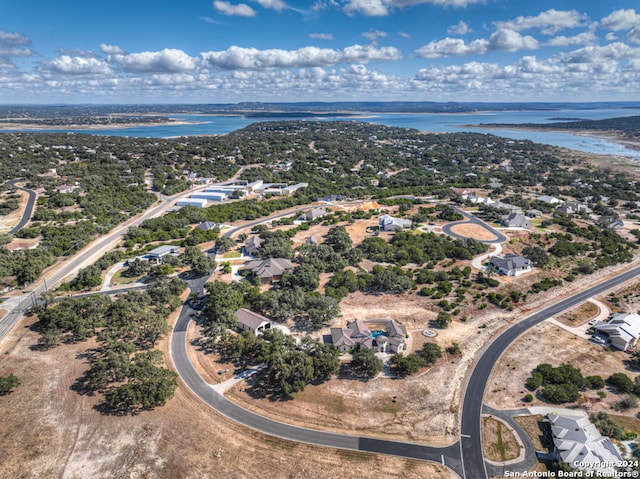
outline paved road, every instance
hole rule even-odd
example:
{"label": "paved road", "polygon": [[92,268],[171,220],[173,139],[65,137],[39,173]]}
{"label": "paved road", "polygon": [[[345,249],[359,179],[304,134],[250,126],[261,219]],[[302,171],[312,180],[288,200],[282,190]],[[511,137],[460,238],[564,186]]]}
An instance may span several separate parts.
{"label": "paved road", "polygon": [[446,234],[457,239],[467,239],[467,237],[459,235],[451,229],[457,225],[466,224],[475,224],[485,229],[495,236],[496,238],[492,240],[477,240],[483,243],[489,244],[504,243],[509,239],[506,236],[468,212],[456,206],[451,205],[453,209],[464,216],[468,220],[445,224],[442,228],[442,231]]}
{"label": "paved road", "polygon": [[[240,407],[227,399],[208,384],[204,380],[194,368],[187,355],[187,328],[194,311],[187,302],[183,307],[174,328],[171,338],[170,352],[176,370],[187,387],[208,405],[227,418],[267,434],[299,442],[322,446],[361,451],[388,454],[431,461],[444,464],[461,474],[462,465],[458,443],[442,448],[425,446],[418,444],[326,432],[289,425],[258,415]],[[207,277],[189,281],[191,290],[201,293]]]}
{"label": "paved road", "polygon": [[[522,334],[544,320],[585,301],[589,298],[600,294],[637,276],[640,272],[640,267],[636,267],[609,280],[605,281],[582,292],[576,294],[522,320],[505,331],[493,341],[480,358],[469,380],[464,398],[461,421],[462,446],[465,469],[469,478],[488,478],[482,453],[481,430],[480,420],[485,390],[491,371],[504,351]],[[471,476],[469,471],[478,471]]]}
{"label": "paved road", "polygon": [[7,182],[12,185],[17,189],[27,192],[28,198],[26,206],[21,219],[19,223],[13,228],[8,233],[12,235],[24,228],[31,218],[35,204],[36,200],[36,195],[35,191],[23,187],[17,186],[17,182],[22,180],[11,180]]}

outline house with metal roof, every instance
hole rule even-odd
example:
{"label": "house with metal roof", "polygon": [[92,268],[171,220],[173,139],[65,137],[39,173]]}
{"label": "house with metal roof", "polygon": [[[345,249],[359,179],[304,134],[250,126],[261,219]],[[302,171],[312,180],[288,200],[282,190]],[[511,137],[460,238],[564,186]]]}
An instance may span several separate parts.
{"label": "house with metal roof", "polygon": [[608,338],[610,345],[620,350],[627,351],[625,350],[633,349],[640,337],[640,315],[633,313],[615,313],[611,319],[607,322],[599,322],[594,325],[595,330]]}
{"label": "house with metal roof", "polygon": [[516,276],[531,271],[532,267],[530,260],[522,256],[513,254],[505,254],[507,255],[493,257],[489,262],[490,267],[494,268],[498,273],[507,276]]}
{"label": "house with metal roof", "polygon": [[553,452],[558,461],[569,464],[571,468],[593,473],[594,477],[616,477],[616,470],[615,466],[623,460],[619,452],[609,438],[601,435],[594,424],[584,415],[573,415],[548,413],[547,418],[551,426],[554,448]]}
{"label": "house with metal roof", "polygon": [[500,216],[500,222],[502,226],[509,227],[515,227],[527,229],[531,229],[532,225],[531,221],[527,217],[522,214],[518,213],[510,213],[510,214]]}
{"label": "house with metal roof", "polygon": [[379,219],[379,231],[396,231],[411,228],[412,224],[412,220],[406,220],[389,216],[390,215],[382,215]]}

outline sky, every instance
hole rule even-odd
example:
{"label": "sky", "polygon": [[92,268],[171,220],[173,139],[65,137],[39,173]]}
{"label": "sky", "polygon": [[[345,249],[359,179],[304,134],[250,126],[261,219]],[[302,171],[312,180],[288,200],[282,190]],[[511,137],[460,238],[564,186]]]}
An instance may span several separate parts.
{"label": "sky", "polygon": [[640,101],[640,2],[636,0],[379,0],[160,0],[113,0],[98,2],[83,0],[0,0],[0,104],[103,103],[208,103],[325,101],[437,101],[537,102]]}

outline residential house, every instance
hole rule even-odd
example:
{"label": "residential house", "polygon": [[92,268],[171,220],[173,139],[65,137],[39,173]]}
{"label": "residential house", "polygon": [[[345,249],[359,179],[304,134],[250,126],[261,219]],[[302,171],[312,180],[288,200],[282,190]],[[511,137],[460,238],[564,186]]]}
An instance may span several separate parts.
{"label": "residential house", "polygon": [[268,259],[248,261],[240,269],[240,271],[246,271],[253,278],[257,278],[264,284],[279,282],[284,272],[293,268],[292,262],[288,259],[282,258],[268,258]]}
{"label": "residential house", "polygon": [[266,330],[271,328],[271,321],[259,314],[253,312],[247,309],[242,308],[236,311],[235,315],[238,321],[238,328],[242,331],[250,331],[257,335],[262,333]]}
{"label": "residential house", "polygon": [[480,197],[474,194],[470,194],[465,198],[463,195],[463,199],[465,199],[470,202],[470,203],[477,204],[491,205],[495,203],[495,201],[488,197]]}
{"label": "residential house", "polygon": [[616,477],[616,465],[623,460],[619,452],[609,438],[601,435],[597,428],[589,420],[585,415],[575,415],[550,413],[546,416],[551,426],[552,437],[554,445],[553,452],[558,461],[569,464],[573,468],[577,468],[595,477]]}
{"label": "residential house", "polygon": [[412,224],[412,220],[406,220],[392,217],[388,215],[384,215],[379,218],[379,231],[396,231],[411,228]]}
{"label": "residential house", "polygon": [[573,201],[571,201],[559,207],[556,211],[564,214],[571,215],[578,214],[583,212],[586,213],[590,213],[591,209],[587,205]]}
{"label": "residential house", "polygon": [[530,209],[526,211],[526,216],[530,218],[541,218],[543,214],[543,212],[537,209]]}
{"label": "residential house", "polygon": [[146,253],[143,258],[151,262],[158,263],[162,263],[163,258],[167,256],[167,255],[176,256],[179,254],[179,246],[165,245],[156,248]]}
{"label": "residential house", "polygon": [[213,229],[220,228],[222,227],[222,223],[215,222],[209,221],[205,221],[197,226],[196,228],[204,231],[208,231]]}
{"label": "residential house", "polygon": [[552,205],[558,205],[564,203],[564,201],[552,196],[546,195],[541,195],[536,198],[536,200],[541,202],[544,203]]}
{"label": "residential house", "polygon": [[252,256],[256,255],[263,241],[263,239],[258,235],[249,236],[245,241],[243,248],[245,255]]}
{"label": "residential house", "polygon": [[521,256],[513,254],[505,254],[507,255],[493,257],[490,261],[489,264],[499,273],[506,276],[517,276],[532,270],[531,261]]}
{"label": "residential house", "polygon": [[523,215],[518,213],[509,213],[511,214],[501,216],[500,221],[501,224],[506,227],[517,227],[527,229],[531,229],[532,225],[531,221]]}
{"label": "residential house", "polygon": [[301,214],[298,219],[300,221],[311,221],[324,216],[328,213],[325,207],[316,207]]}
{"label": "residential house", "polygon": [[615,313],[609,322],[599,322],[594,325],[594,329],[598,332],[608,337],[611,346],[624,351],[634,348],[640,336],[640,315],[633,313]]}
{"label": "residential house", "polygon": [[597,220],[597,224],[603,228],[615,230],[623,229],[624,225],[623,221],[613,216],[602,216]]}
{"label": "residential house", "polygon": [[[347,326],[343,328],[330,328],[332,344],[342,352],[348,352],[358,345],[361,347],[374,350],[374,352],[387,353],[397,353],[406,349],[406,344],[405,340],[407,333],[406,327],[398,323],[392,319],[387,320],[373,320],[369,321],[355,320],[347,323]],[[372,330],[368,326],[375,325],[381,328]]]}

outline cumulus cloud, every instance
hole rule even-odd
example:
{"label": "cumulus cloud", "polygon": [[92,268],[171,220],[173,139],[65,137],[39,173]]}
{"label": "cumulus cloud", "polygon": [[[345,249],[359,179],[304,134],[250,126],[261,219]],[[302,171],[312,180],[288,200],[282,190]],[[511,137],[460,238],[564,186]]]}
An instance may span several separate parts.
{"label": "cumulus cloud", "polygon": [[376,31],[371,31],[362,33],[361,36],[373,42],[375,42],[386,37],[387,37],[388,33],[378,30],[374,30]]}
{"label": "cumulus cloud", "polygon": [[506,29],[499,29],[490,36],[489,39],[477,39],[467,43],[462,39],[452,38],[448,37],[442,40],[432,42],[416,50],[415,54],[422,58],[437,58],[455,56],[472,55],[474,54],[479,55],[487,53],[489,51],[508,51],[512,52],[522,50],[534,50],[538,48],[539,44],[537,40],[530,36],[523,36],[519,33],[515,31]]}
{"label": "cumulus cloud", "polygon": [[5,57],[5,62],[7,57],[24,57],[33,55],[32,51],[29,47],[31,44],[31,40],[26,36],[20,33],[4,31],[0,30],[0,57]]}
{"label": "cumulus cloud", "polygon": [[126,52],[118,46],[105,44],[100,44],[99,47],[102,52],[108,55],[112,54],[115,55],[122,55],[126,54]]}
{"label": "cumulus cloud", "polygon": [[196,69],[196,60],[180,50],[174,49],[164,49],[158,52],[144,52],[128,54],[114,54],[108,56],[108,62],[119,65],[125,72],[134,73],[177,73],[189,71]]}
{"label": "cumulus cloud", "polygon": [[315,47],[306,47],[295,50],[270,49],[262,50],[233,46],[224,51],[202,53],[202,59],[204,64],[210,67],[221,70],[279,68],[309,67],[335,65],[339,63],[350,62],[366,63],[370,61],[388,61],[397,60],[402,57],[400,51],[393,47],[377,48],[373,46],[353,45],[342,50],[326,49]]}
{"label": "cumulus cloud", "polygon": [[531,29],[539,29],[543,34],[551,35],[556,33],[561,30],[574,28],[582,26],[587,19],[587,16],[575,10],[567,11],[562,11],[551,9],[534,16],[520,16],[513,20],[501,22],[496,22],[497,29],[507,29],[515,31],[521,31]]}
{"label": "cumulus cloud", "polygon": [[463,39],[450,38],[448,37],[442,40],[431,42],[415,51],[416,55],[422,58],[438,58],[452,56],[458,56],[474,54],[483,54],[487,52],[489,44],[489,40],[479,39],[473,41],[468,44]]}
{"label": "cumulus cloud", "polygon": [[329,33],[312,33],[308,35],[310,36],[309,37],[313,39],[328,40],[333,40],[335,39],[333,34]]}
{"label": "cumulus cloud", "polygon": [[67,55],[63,55],[51,61],[42,63],[40,67],[41,71],[66,75],[104,75],[111,74],[112,71],[108,64],[101,60],[95,58],[79,57],[72,57]]}
{"label": "cumulus cloud", "polygon": [[472,31],[466,22],[460,20],[458,24],[453,26],[449,27],[448,31],[447,29],[448,34],[463,35],[467,34],[472,32]]}
{"label": "cumulus cloud", "polygon": [[214,8],[219,12],[224,15],[231,16],[235,16],[254,17],[258,14],[253,8],[246,4],[232,4],[229,2],[221,0],[215,0],[213,3]]}
{"label": "cumulus cloud", "polygon": [[389,11],[383,0],[349,0],[349,1],[344,8],[345,13],[349,15],[360,13],[367,16],[385,16],[389,14]]}
{"label": "cumulus cloud", "polygon": [[519,32],[504,28],[500,28],[489,37],[489,50],[508,51],[512,52],[522,50],[533,50],[537,49],[539,45],[537,40],[530,36],[522,36]]}
{"label": "cumulus cloud", "polygon": [[603,28],[613,31],[629,30],[634,27],[640,27],[640,15],[633,9],[621,9],[612,12],[610,15],[601,19],[600,24]]}
{"label": "cumulus cloud", "polygon": [[281,11],[287,8],[288,8],[288,6],[284,1],[280,0],[253,0],[256,1],[262,8],[272,9],[277,11]]}
{"label": "cumulus cloud", "polygon": [[565,47],[569,46],[586,45],[596,43],[597,39],[596,35],[592,31],[588,31],[577,35],[568,37],[566,36],[559,36],[555,37],[544,43],[544,45],[548,46]]}

